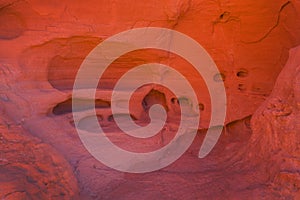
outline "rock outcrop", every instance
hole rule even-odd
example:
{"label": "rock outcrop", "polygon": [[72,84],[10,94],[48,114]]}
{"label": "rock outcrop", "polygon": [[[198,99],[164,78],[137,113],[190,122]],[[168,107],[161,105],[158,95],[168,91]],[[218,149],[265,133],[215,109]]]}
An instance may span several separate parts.
{"label": "rock outcrop", "polygon": [[79,192],[77,184],[77,180],[69,163],[53,148],[39,139],[34,137],[29,134],[19,125],[14,124],[12,121],[8,120],[7,116],[1,113],[0,124],[0,174],[0,199],[74,199],[78,198]]}
{"label": "rock outcrop", "polygon": [[[84,1],[56,0],[50,1],[24,0],[1,0],[0,6],[0,199],[300,199],[300,158],[299,143],[300,123],[300,47],[295,47],[300,44],[300,0],[261,1],[241,0],[222,1],[166,0],[135,1],[131,0],[101,1],[92,0]],[[121,132],[114,122],[110,99],[115,82],[129,69],[142,64],[154,62],[168,65],[180,72],[189,80],[198,95],[201,118],[199,129],[193,144],[181,158],[171,165],[158,171],[144,174],[134,174],[119,172],[109,168],[91,156],[81,142],[75,129],[72,114],[72,89],[77,72],[83,61],[92,49],[104,40],[119,32],[140,27],[159,27],[172,29],[188,35],[204,47],[216,63],[220,72],[211,77],[215,82],[224,82],[227,96],[227,109],[226,124],[220,139],[212,152],[202,160],[198,158],[199,147],[203,141],[211,114],[211,102],[204,80],[184,58],[174,54],[154,49],[137,50],[126,54],[115,60],[104,74],[98,86],[95,96],[95,107],[98,121],[113,143],[129,151],[148,152],[166,145],[174,136],[179,120],[175,117],[180,111],[178,104],[179,100],[168,89],[155,85],[147,85],[138,89],[133,95],[130,104],[130,117],[138,124],[145,125],[148,121],[148,112],[151,106],[158,103],[164,107],[169,116],[165,128],[148,140],[134,140]],[[86,112],[79,124],[79,128],[92,133],[95,128],[89,126],[91,108],[83,106],[86,99],[80,99],[83,103],[81,112]],[[116,117],[124,117],[122,112]]]}

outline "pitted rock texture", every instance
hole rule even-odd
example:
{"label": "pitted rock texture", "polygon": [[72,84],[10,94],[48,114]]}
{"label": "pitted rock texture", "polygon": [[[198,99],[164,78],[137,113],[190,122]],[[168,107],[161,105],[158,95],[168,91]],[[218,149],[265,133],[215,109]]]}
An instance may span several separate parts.
{"label": "pitted rock texture", "polygon": [[[42,3],[38,1],[3,1],[1,13],[6,16],[8,12],[13,13],[25,24],[23,29],[15,28],[14,33],[23,32],[14,40],[2,40],[1,56],[4,63],[11,65],[20,73],[16,80],[21,82],[27,79],[26,83],[20,84],[19,91],[28,88],[36,88],[66,90],[71,90],[76,72],[86,55],[98,44],[103,40],[116,33],[133,28],[149,26],[169,28],[182,32],[193,38],[203,46],[212,57],[221,71],[221,75],[216,75],[214,80],[224,79],[227,94],[228,108],[227,123],[242,118],[253,113],[270,93],[278,74],[287,60],[288,54],[288,49],[299,43],[300,28],[298,9],[299,5],[298,1],[277,1],[268,6],[263,2],[238,1],[212,2],[201,3],[197,1],[184,0],[176,2],[172,1],[150,1],[146,3],[127,1],[118,1],[114,3],[101,3],[92,1],[71,3],[64,1],[53,3]],[[103,80],[104,87],[112,88],[111,81],[118,79],[119,69],[124,68],[126,69],[153,60],[160,62],[166,61],[187,76],[188,80],[193,83],[204,107],[210,108],[209,95],[205,94],[205,83],[201,82],[201,76],[196,76],[191,66],[179,57],[161,53],[152,55],[147,52],[136,54],[131,54],[113,65],[114,69]],[[204,111],[202,120],[209,119],[209,111]],[[2,31],[10,32],[13,28],[4,26]],[[15,26],[12,19],[10,25]],[[202,127],[208,127],[206,122]],[[54,104],[50,100],[48,104]]]}
{"label": "pitted rock texture", "polygon": [[[300,98],[299,79],[299,48],[293,48],[300,44],[300,0],[254,1],[247,0],[211,1],[185,0],[165,0],[135,1],[131,0],[99,1],[55,0],[51,1],[31,0],[1,0],[0,5],[0,151],[0,197],[4,199],[273,199],[300,199],[299,193],[299,104]],[[79,96],[72,100],[72,90],[77,71],[90,51],[104,40],[119,32],[140,27],[156,27],[169,28],[188,35],[204,47],[216,63],[221,72],[210,78],[215,82],[224,82],[227,96],[227,109],[226,125],[216,146],[210,154],[202,160],[198,158],[199,148],[206,133],[210,118],[211,106],[210,97],[203,79],[184,58],[171,53],[152,49],[139,50],[128,53],[115,60],[104,74],[99,83],[95,96],[95,107],[97,118],[110,140],[124,149],[141,152],[151,151],[165,145],[173,138],[178,126],[179,101],[184,100],[188,105],[189,99],[179,99],[166,89],[158,85],[147,85],[138,89],[133,95],[130,102],[130,116],[137,124],[147,125],[149,107],[157,103],[161,104],[169,114],[166,125],[156,136],[147,140],[134,140],[121,132],[114,122],[114,117],[129,117],[122,113],[112,116],[110,99],[115,82],[127,71],[141,64],[157,62],[174,68],[185,76],[190,82],[198,95],[201,118],[197,136],[193,144],[181,158],[170,166],[155,172],[144,174],[134,174],[118,172],[109,168],[91,156],[84,147],[77,134],[72,115],[72,101],[94,101],[92,97]],[[95,131],[89,124],[93,108],[82,105],[78,111],[84,113],[78,127],[88,133]],[[123,100],[119,98],[118,105],[124,106]],[[161,75],[162,80],[166,80],[166,75]]]}

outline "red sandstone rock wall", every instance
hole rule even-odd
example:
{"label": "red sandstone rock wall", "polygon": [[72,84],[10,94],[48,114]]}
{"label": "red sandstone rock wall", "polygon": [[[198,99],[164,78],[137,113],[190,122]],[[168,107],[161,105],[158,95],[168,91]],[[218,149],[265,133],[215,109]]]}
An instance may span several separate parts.
{"label": "red sandstone rock wall", "polygon": [[[299,103],[299,48],[291,50],[289,62],[289,50],[300,44],[300,0],[279,1],[200,1],[196,0],[162,1],[67,1],[45,1],[37,0],[19,1],[1,0],[0,5],[0,102],[1,108],[0,197],[8,199],[70,199],[74,198],[87,199],[158,199],[299,199],[299,193]],[[116,60],[104,77],[97,101],[99,120],[109,131],[116,130],[111,115],[108,97],[115,82],[123,72],[137,65],[154,61],[168,64],[182,72],[195,87],[200,101],[199,107],[202,118],[199,134],[193,145],[183,157],[172,165],[160,171],[141,175],[123,173],[112,170],[97,161],[85,150],[76,133],[71,114],[71,91],[76,73],[87,54],[98,44],[105,39],[119,32],[134,28],[147,26],[170,28],[188,35],[201,44],[213,58],[221,72],[214,77],[215,81],[224,80],[227,95],[228,109],[226,121],[227,125],[217,146],[207,158],[201,160],[196,157],[210,117],[210,101],[205,84],[200,76],[196,76],[192,68],[184,59],[163,52],[152,50],[131,52]],[[172,113],[176,112],[176,99],[172,99],[171,94],[160,88],[146,87],[136,94],[135,103],[138,107],[132,111],[132,117],[138,119],[145,114],[143,110],[154,103],[162,103]],[[126,148],[143,148],[148,149],[162,145],[170,140],[170,136],[157,137],[146,143],[135,144],[133,140],[124,144],[122,134],[111,135],[112,140]],[[248,116],[253,114],[251,130]],[[9,121],[9,126],[3,121]]]}

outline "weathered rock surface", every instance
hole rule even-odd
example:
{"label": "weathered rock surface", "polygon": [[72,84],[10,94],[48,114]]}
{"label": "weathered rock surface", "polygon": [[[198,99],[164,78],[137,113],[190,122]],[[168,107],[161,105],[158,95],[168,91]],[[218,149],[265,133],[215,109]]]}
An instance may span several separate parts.
{"label": "weathered rock surface", "polygon": [[265,169],[269,174],[269,180],[272,188],[277,196],[286,199],[300,199],[300,177],[299,173],[300,165],[300,151],[299,147],[300,137],[300,105],[299,92],[300,86],[299,81],[300,73],[300,47],[290,50],[290,57],[285,67],[280,74],[278,78],[272,93],[259,109],[254,114],[251,122],[253,133],[251,140],[249,142],[249,148],[252,152],[249,153],[249,159],[260,163],[264,160],[266,164]]}
{"label": "weathered rock surface", "polygon": [[[22,1],[1,0],[0,5],[0,170],[0,197],[4,199],[204,199],[300,199],[299,127],[300,111],[300,52],[299,47],[293,48],[300,44],[300,0],[280,1],[241,1],[237,0],[223,1],[166,0],[134,1],[130,0],[104,1],[76,1],[62,0],[44,1],[32,0]],[[197,157],[210,117],[210,99],[203,79],[183,58],[169,53],[151,49],[131,52],[118,58],[109,68],[100,81],[95,103],[99,122],[114,143],[128,150],[144,152],[159,148],[170,141],[177,126],[178,119],[173,118],[167,122],[168,130],[163,130],[150,140],[136,141],[124,136],[116,126],[110,108],[110,96],[115,82],[128,70],[135,66],[151,62],[157,62],[171,66],[183,74],[193,85],[200,101],[198,106],[201,113],[199,132],[192,146],[179,160],[162,170],[145,174],[131,174],[114,171],[93,158],[83,146],[75,130],[71,110],[72,99],[71,95],[75,76],[83,60],[94,47],[110,36],[129,29],[148,26],[169,28],[179,31],[193,38],[205,48],[215,61],[221,73],[211,77],[215,82],[224,81],[227,95],[228,109],[225,128],[219,141],[213,151],[204,160]],[[139,124],[143,124],[150,106],[156,103],[162,104],[172,118],[178,111],[178,99],[173,97],[170,91],[161,87],[149,85],[139,89],[133,96],[130,115]],[[79,126],[88,132],[94,129],[86,125],[90,115],[91,108],[82,106],[82,111],[87,111]]]}
{"label": "weathered rock surface", "polygon": [[20,125],[16,125],[5,117],[3,120],[3,113],[1,113],[0,124],[0,184],[0,198],[5,199],[74,199],[78,197],[79,192],[76,179],[74,175],[71,167],[67,161],[54,149],[49,145],[34,137],[28,134]]}

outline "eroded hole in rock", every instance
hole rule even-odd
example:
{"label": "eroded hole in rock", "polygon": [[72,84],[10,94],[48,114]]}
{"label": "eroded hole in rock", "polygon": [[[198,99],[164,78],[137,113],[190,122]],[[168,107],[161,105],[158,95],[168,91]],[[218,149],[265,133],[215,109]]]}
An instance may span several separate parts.
{"label": "eroded hole in rock", "polygon": [[0,39],[8,40],[17,38],[18,37],[22,35],[25,30],[25,24],[19,14],[7,8],[0,10]]}
{"label": "eroded hole in rock", "polygon": [[220,73],[216,74],[215,74],[213,78],[215,82],[220,82],[225,81],[226,76],[224,75],[226,74]]}
{"label": "eroded hole in rock", "polygon": [[172,98],[171,99],[172,104],[179,104],[179,102],[177,98],[174,97]]}
{"label": "eroded hole in rock", "polygon": [[[69,99],[56,105],[53,109],[53,114],[57,115],[61,115],[69,113],[73,112],[72,111],[72,99]],[[94,108],[91,105],[91,101],[93,101],[94,100],[90,100],[76,99],[77,104],[78,106],[76,109],[76,111],[81,111]],[[100,99],[96,99],[95,102],[95,108],[110,108],[110,102]]]}
{"label": "eroded hole in rock", "polygon": [[246,69],[242,69],[238,71],[236,75],[237,75],[237,77],[243,78],[248,76],[248,71]]}
{"label": "eroded hole in rock", "polygon": [[238,84],[238,90],[241,91],[246,91],[246,89],[247,89],[245,84]]}
{"label": "eroded hole in rock", "polygon": [[219,17],[220,20],[228,20],[228,19],[230,16],[230,12],[226,11],[222,13]]}
{"label": "eroded hole in rock", "polygon": [[181,113],[186,116],[192,116],[196,115],[196,113],[194,109],[194,106],[197,107],[197,105],[193,105],[193,103],[191,99],[187,97],[186,97],[182,96],[184,97],[179,97],[178,99],[180,106]]}
{"label": "eroded hole in rock", "polygon": [[174,97],[170,99],[171,104],[169,110],[170,108],[170,115],[167,117],[171,117],[170,119],[172,118],[172,120],[174,120],[173,118],[175,118],[180,116],[181,111],[179,99],[176,97]]}
{"label": "eroded hole in rock", "polygon": [[180,97],[178,100],[180,104],[180,105],[190,107],[192,107],[192,103],[189,98],[185,97]]}
{"label": "eroded hole in rock", "polygon": [[205,107],[204,108],[204,104],[200,103],[199,102],[198,107],[200,111],[203,111]]}
{"label": "eroded hole in rock", "polygon": [[256,93],[260,93],[261,92],[261,88],[259,87],[252,87],[252,91]]}
{"label": "eroded hole in rock", "polygon": [[132,120],[136,121],[137,119],[134,115],[130,114],[130,115],[125,113],[122,113],[118,114],[110,115],[107,120],[110,122],[114,122],[115,120],[115,118],[119,118],[123,119],[121,118],[125,119],[129,119],[129,116]]}
{"label": "eroded hole in rock", "polygon": [[142,105],[144,109],[146,112],[149,111],[150,107],[155,104],[159,104],[163,106],[167,112],[168,110],[168,108],[165,94],[157,90],[153,89],[143,98]]}

